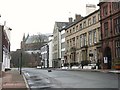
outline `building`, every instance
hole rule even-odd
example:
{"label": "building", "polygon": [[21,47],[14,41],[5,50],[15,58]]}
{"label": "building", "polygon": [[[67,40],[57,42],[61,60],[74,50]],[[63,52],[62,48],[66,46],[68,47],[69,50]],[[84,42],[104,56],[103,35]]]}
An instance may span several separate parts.
{"label": "building", "polygon": [[41,66],[42,64],[42,68],[48,68],[49,66],[49,59],[48,61],[49,57],[49,54],[48,56],[49,50],[48,52],[49,48],[48,44],[45,44],[45,45],[41,47],[41,53],[42,59],[41,64],[42,62]]}
{"label": "building", "polygon": [[11,46],[10,41],[10,33],[11,29],[5,26],[1,25],[0,26],[0,71],[4,71],[8,69],[10,69],[10,62],[11,58],[10,53],[10,44]]}
{"label": "building", "polygon": [[102,51],[102,68],[104,69],[108,69],[115,68],[116,65],[119,65],[119,70],[120,68],[120,1],[116,2],[104,2],[104,0],[101,0],[103,1],[99,0],[102,1],[98,4],[100,7],[101,23],[102,39],[102,49],[101,47]]}
{"label": "building", "polygon": [[61,54],[60,58],[61,56],[61,66],[64,66],[65,62],[65,57],[64,59],[65,51],[65,28],[68,24],[65,26],[64,25],[60,31],[59,29],[60,33],[61,37],[60,35],[61,39],[60,37],[61,49],[60,51],[62,52],[60,52]]}
{"label": "building", "polygon": [[86,4],[86,15],[88,15],[96,10],[96,5],[92,4]]}
{"label": "building", "polygon": [[49,51],[48,49],[49,53],[48,55],[49,55],[48,59],[49,57],[49,68],[53,67],[52,60],[53,62],[53,58],[52,55],[53,57],[52,53],[53,49],[52,51],[53,47],[53,35],[49,36],[49,43],[48,41]]}
{"label": "building", "polygon": [[61,36],[59,30],[61,30],[64,25],[65,27],[68,22],[55,22],[53,33],[53,54],[52,52],[53,58],[53,67],[57,68],[60,67],[61,67]]}
{"label": "building", "polygon": [[101,38],[100,25],[100,21],[99,23],[100,17],[100,12],[101,11],[97,10],[85,17],[75,21],[69,25],[65,28],[65,37],[66,35],[65,39],[66,45],[65,51],[66,49],[65,54],[65,60],[66,64],[69,64],[71,66],[80,64],[82,60],[83,61],[87,60],[90,61],[92,63],[96,64],[100,58],[101,53],[100,52],[101,45],[100,42]]}
{"label": "building", "polygon": [[52,64],[52,59],[53,61],[52,55],[53,43],[52,44],[53,37],[52,39],[53,35],[50,35],[49,37],[49,41],[44,45],[41,47],[41,51],[42,61],[41,60],[42,65],[41,63],[42,67],[47,68],[52,68],[53,67]]}
{"label": "building", "polygon": [[48,36],[41,34],[29,36],[29,33],[26,37],[24,33],[23,39],[21,43],[21,49],[25,51],[33,51],[40,50],[41,46],[45,45],[43,44],[47,42],[48,42]]}
{"label": "building", "polygon": [[29,62],[28,62],[30,66],[31,64],[31,67],[34,67],[38,65],[41,65],[41,56],[40,58],[41,54],[41,51],[40,50],[43,45],[48,42],[48,36],[43,34],[33,35],[30,36],[29,33],[26,37],[25,35],[24,33],[23,40],[21,42],[21,47],[22,51],[26,52],[27,53],[31,55],[27,58],[30,58]]}

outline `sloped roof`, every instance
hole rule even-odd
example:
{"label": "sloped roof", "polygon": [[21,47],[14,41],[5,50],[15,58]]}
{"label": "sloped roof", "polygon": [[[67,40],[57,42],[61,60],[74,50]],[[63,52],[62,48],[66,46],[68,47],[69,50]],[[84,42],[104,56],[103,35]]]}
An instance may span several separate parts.
{"label": "sloped roof", "polygon": [[[40,38],[39,35],[35,35],[31,36],[28,36],[26,39],[25,43],[28,44],[32,43],[36,43],[40,42]],[[44,35],[44,37],[43,35],[41,39],[45,41],[46,43],[48,41],[48,37]]]}

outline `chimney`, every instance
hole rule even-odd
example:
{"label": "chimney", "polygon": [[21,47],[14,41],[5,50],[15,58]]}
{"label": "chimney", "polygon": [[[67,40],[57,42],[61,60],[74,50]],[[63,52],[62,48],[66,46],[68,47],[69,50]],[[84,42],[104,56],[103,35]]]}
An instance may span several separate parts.
{"label": "chimney", "polygon": [[73,22],[73,18],[71,17],[67,18],[69,19],[69,23],[72,23]]}
{"label": "chimney", "polygon": [[82,16],[79,14],[75,14],[75,21],[78,20],[82,19]]}
{"label": "chimney", "polygon": [[96,10],[96,5],[92,4],[86,4],[86,15],[88,15]]}

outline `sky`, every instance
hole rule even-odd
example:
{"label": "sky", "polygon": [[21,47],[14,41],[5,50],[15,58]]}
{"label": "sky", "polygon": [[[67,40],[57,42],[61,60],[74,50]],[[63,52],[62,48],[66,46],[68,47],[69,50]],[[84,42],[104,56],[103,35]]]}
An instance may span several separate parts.
{"label": "sky", "polygon": [[96,6],[99,2],[99,0],[0,0],[0,15],[1,15],[0,19],[0,23],[4,23],[5,20],[6,22],[6,26],[10,27],[12,29],[11,34],[11,51],[15,51],[15,50],[20,48],[20,43],[24,34],[24,32],[26,36],[29,32],[30,35],[41,33],[45,34],[46,33],[52,33],[54,27],[55,21],[64,22],[68,22],[68,18],[71,17],[75,18],[75,14],[80,14],[83,16],[87,15],[86,14],[86,4],[96,4]]}

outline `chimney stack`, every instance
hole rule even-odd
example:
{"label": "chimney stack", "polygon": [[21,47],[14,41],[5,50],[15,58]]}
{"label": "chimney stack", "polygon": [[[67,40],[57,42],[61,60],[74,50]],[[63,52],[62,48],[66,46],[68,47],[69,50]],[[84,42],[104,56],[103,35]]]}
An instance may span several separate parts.
{"label": "chimney stack", "polygon": [[72,23],[73,22],[73,18],[71,17],[69,17],[69,23]]}
{"label": "chimney stack", "polygon": [[78,20],[82,19],[82,16],[79,14],[75,14],[75,21]]}

